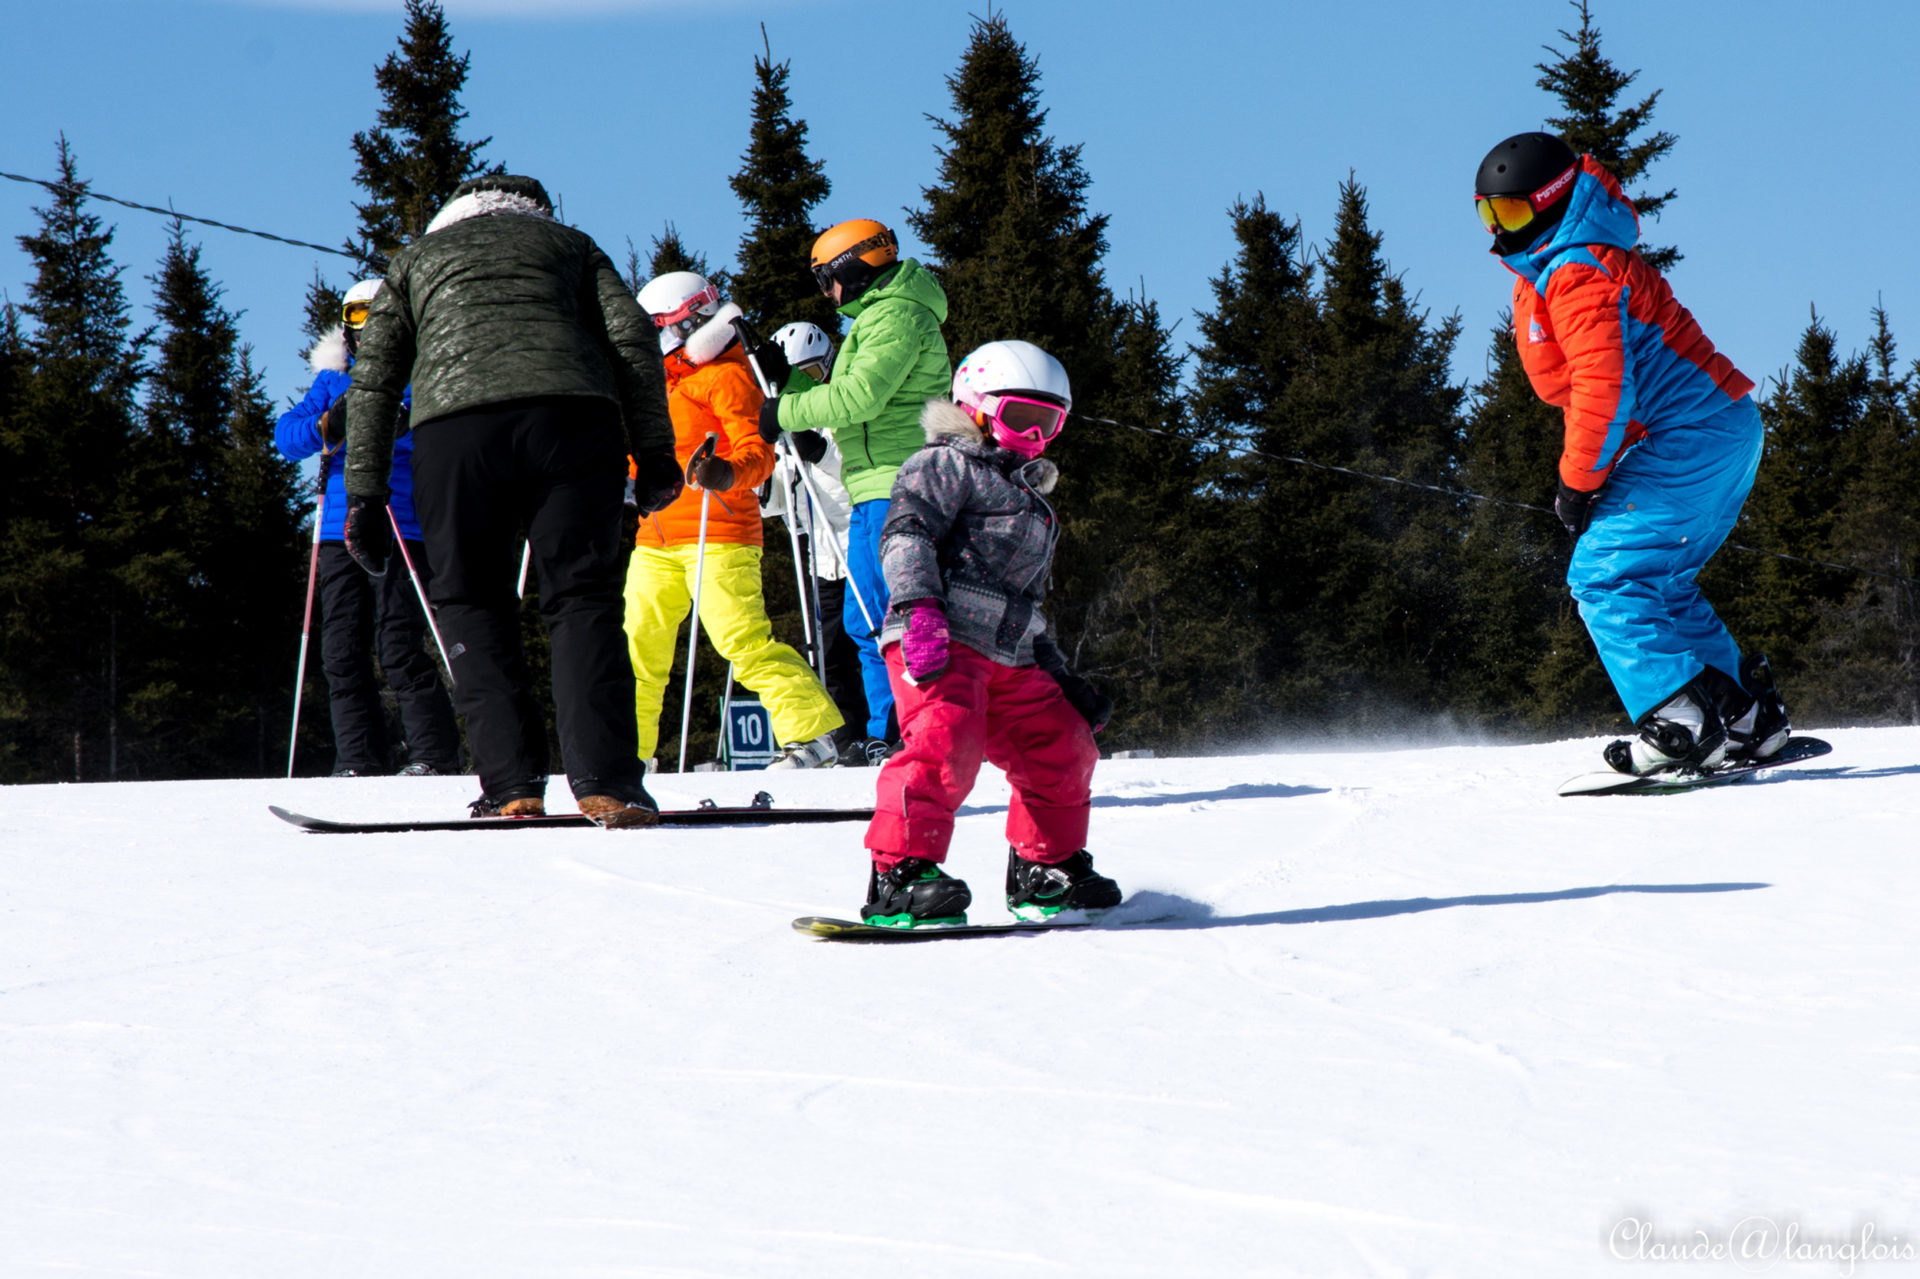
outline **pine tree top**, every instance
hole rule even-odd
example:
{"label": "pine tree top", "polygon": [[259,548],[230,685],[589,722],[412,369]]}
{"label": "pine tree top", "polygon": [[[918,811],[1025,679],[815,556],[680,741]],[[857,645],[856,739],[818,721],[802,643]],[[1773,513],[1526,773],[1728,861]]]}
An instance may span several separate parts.
{"label": "pine tree top", "polygon": [[27,286],[28,301],[20,309],[35,321],[36,330],[30,341],[36,352],[107,365],[128,355],[126,334],[130,321],[119,267],[108,253],[115,231],[86,208],[89,184],[80,178],[75,155],[63,132],[59,139],[57,153],[58,184],[49,207],[33,209],[42,224],[37,233],[16,237],[19,246],[35,263],[35,276]]}
{"label": "pine tree top", "polygon": [[790,62],[774,62],[769,44],[764,55],[754,59],[755,81],[748,146],[729,182],[750,223],[739,244],[731,297],[763,332],[794,321],[809,321],[834,334],[841,320],[831,302],[820,293],[808,268],[809,249],[817,234],[812,211],[830,195],[832,188],[821,163],[806,154],[808,127],[804,120],[794,118],[789,90]]}
{"label": "pine tree top", "polygon": [[[1616,109],[1618,97],[1638,79],[1640,71],[1622,71],[1601,52],[1601,33],[1594,24],[1588,0],[1568,0],[1581,17],[1577,30],[1558,32],[1569,48],[1544,47],[1554,60],[1537,64],[1539,87],[1558,97],[1566,114],[1546,119],[1547,128],[1559,134],[1576,152],[1591,154],[1618,179],[1642,218],[1656,220],[1677,191],[1670,189],[1663,193],[1635,192],[1632,187],[1654,163],[1669,153],[1679,138],[1663,130],[1635,139],[1650,123],[1661,90],[1656,89],[1638,103]],[[1683,259],[1677,249],[1642,247],[1639,253],[1662,273]]]}
{"label": "pine tree top", "polygon": [[375,129],[355,134],[352,143],[357,162],[355,182],[371,196],[365,204],[355,204],[360,220],[357,243],[347,247],[364,255],[389,256],[422,232],[461,181],[487,170],[478,154],[491,140],[461,141],[457,127],[467,116],[458,99],[469,72],[470,54],[454,55],[444,10],[436,0],[405,0],[405,28],[399,47],[375,69],[375,81],[382,98]]}

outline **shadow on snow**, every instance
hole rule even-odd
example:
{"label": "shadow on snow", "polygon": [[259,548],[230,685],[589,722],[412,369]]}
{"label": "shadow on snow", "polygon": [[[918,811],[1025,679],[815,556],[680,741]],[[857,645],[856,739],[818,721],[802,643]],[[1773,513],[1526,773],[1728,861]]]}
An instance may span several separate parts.
{"label": "shadow on snow", "polygon": [[[1095,795],[1090,801],[1094,809],[1105,808],[1154,807],[1204,803],[1213,801],[1282,798],[1329,793],[1330,787],[1298,786],[1279,784],[1236,784],[1215,790],[1192,792],[1130,796]],[[967,816],[999,814],[1009,811],[1006,804],[995,805],[963,806],[957,810],[956,816]]]}
{"label": "shadow on snow", "polygon": [[[1166,930],[1325,923],[1381,918],[1457,907],[1532,904],[1585,899],[1615,894],[1694,894],[1750,891],[1772,887],[1759,881],[1685,884],[1633,884],[1580,887],[1553,891],[1383,900],[1232,916],[1214,915],[1212,906],[1176,895],[1148,891],[1133,895],[1109,917],[1109,926]],[[1128,923],[1129,917],[1140,919],[1138,923]]]}

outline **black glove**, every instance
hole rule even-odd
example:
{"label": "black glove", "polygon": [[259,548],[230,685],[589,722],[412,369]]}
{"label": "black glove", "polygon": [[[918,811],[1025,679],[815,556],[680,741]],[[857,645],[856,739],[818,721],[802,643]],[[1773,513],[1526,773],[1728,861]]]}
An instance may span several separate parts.
{"label": "black glove", "polygon": [[790,433],[791,441],[800,458],[809,465],[818,464],[826,454],[828,441],[821,432],[811,430]]}
{"label": "black glove", "polygon": [[1602,490],[1583,491],[1572,488],[1562,480],[1559,484],[1554,505],[1555,513],[1573,538],[1577,538],[1586,531],[1591,521],[1593,507],[1597,502]]}
{"label": "black glove", "polygon": [[708,456],[703,458],[697,458],[690,464],[689,475],[700,488],[710,491],[723,492],[732,489],[736,471],[730,461],[716,456]]}
{"label": "black glove", "polygon": [[636,477],[634,483],[634,503],[642,517],[666,508],[679,496],[685,484],[676,456],[669,450],[636,458]]}
{"label": "black glove", "polygon": [[344,396],[342,396],[320,416],[317,424],[324,445],[330,450],[339,445],[345,439],[347,410]]}
{"label": "black glove", "polygon": [[758,424],[758,432],[762,440],[770,444],[776,442],[780,435],[781,429],[778,418],[778,397],[765,399],[759,411]]}
{"label": "black glove", "polygon": [[344,523],[344,543],[351,557],[371,576],[385,577],[392,550],[392,531],[386,501],[354,495],[349,497]]}
{"label": "black glove", "polygon": [[749,354],[775,396],[779,395],[787,385],[792,369],[781,347],[774,342],[763,342]]}
{"label": "black glove", "polygon": [[1093,732],[1098,733],[1106,727],[1114,711],[1112,699],[1103,694],[1086,679],[1063,668],[1052,673],[1070,704],[1088,723]]}

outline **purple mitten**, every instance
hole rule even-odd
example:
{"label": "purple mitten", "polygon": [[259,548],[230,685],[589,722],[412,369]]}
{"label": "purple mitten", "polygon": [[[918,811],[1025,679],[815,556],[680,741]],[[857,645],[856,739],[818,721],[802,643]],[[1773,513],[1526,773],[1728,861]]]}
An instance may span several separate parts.
{"label": "purple mitten", "polygon": [[921,598],[904,606],[908,614],[908,624],[901,643],[906,679],[916,686],[932,681],[945,672],[949,663],[949,628],[941,600]]}

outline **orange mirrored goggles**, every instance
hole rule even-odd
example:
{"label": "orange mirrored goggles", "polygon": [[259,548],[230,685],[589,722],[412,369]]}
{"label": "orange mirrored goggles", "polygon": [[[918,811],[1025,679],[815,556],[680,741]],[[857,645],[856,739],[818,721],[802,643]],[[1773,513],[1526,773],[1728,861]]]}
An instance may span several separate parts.
{"label": "orange mirrored goggles", "polygon": [[1523,230],[1537,215],[1530,200],[1526,197],[1494,196],[1477,196],[1475,203],[1481,220],[1489,233]]}
{"label": "orange mirrored goggles", "polygon": [[371,300],[357,300],[343,304],[342,311],[342,323],[349,329],[360,329],[366,324],[371,306]]}
{"label": "orange mirrored goggles", "polygon": [[1532,223],[1538,215],[1559,200],[1579,173],[1580,165],[1576,162],[1540,189],[1528,195],[1492,195],[1476,194],[1475,201],[1480,218],[1489,233],[1521,231]]}

